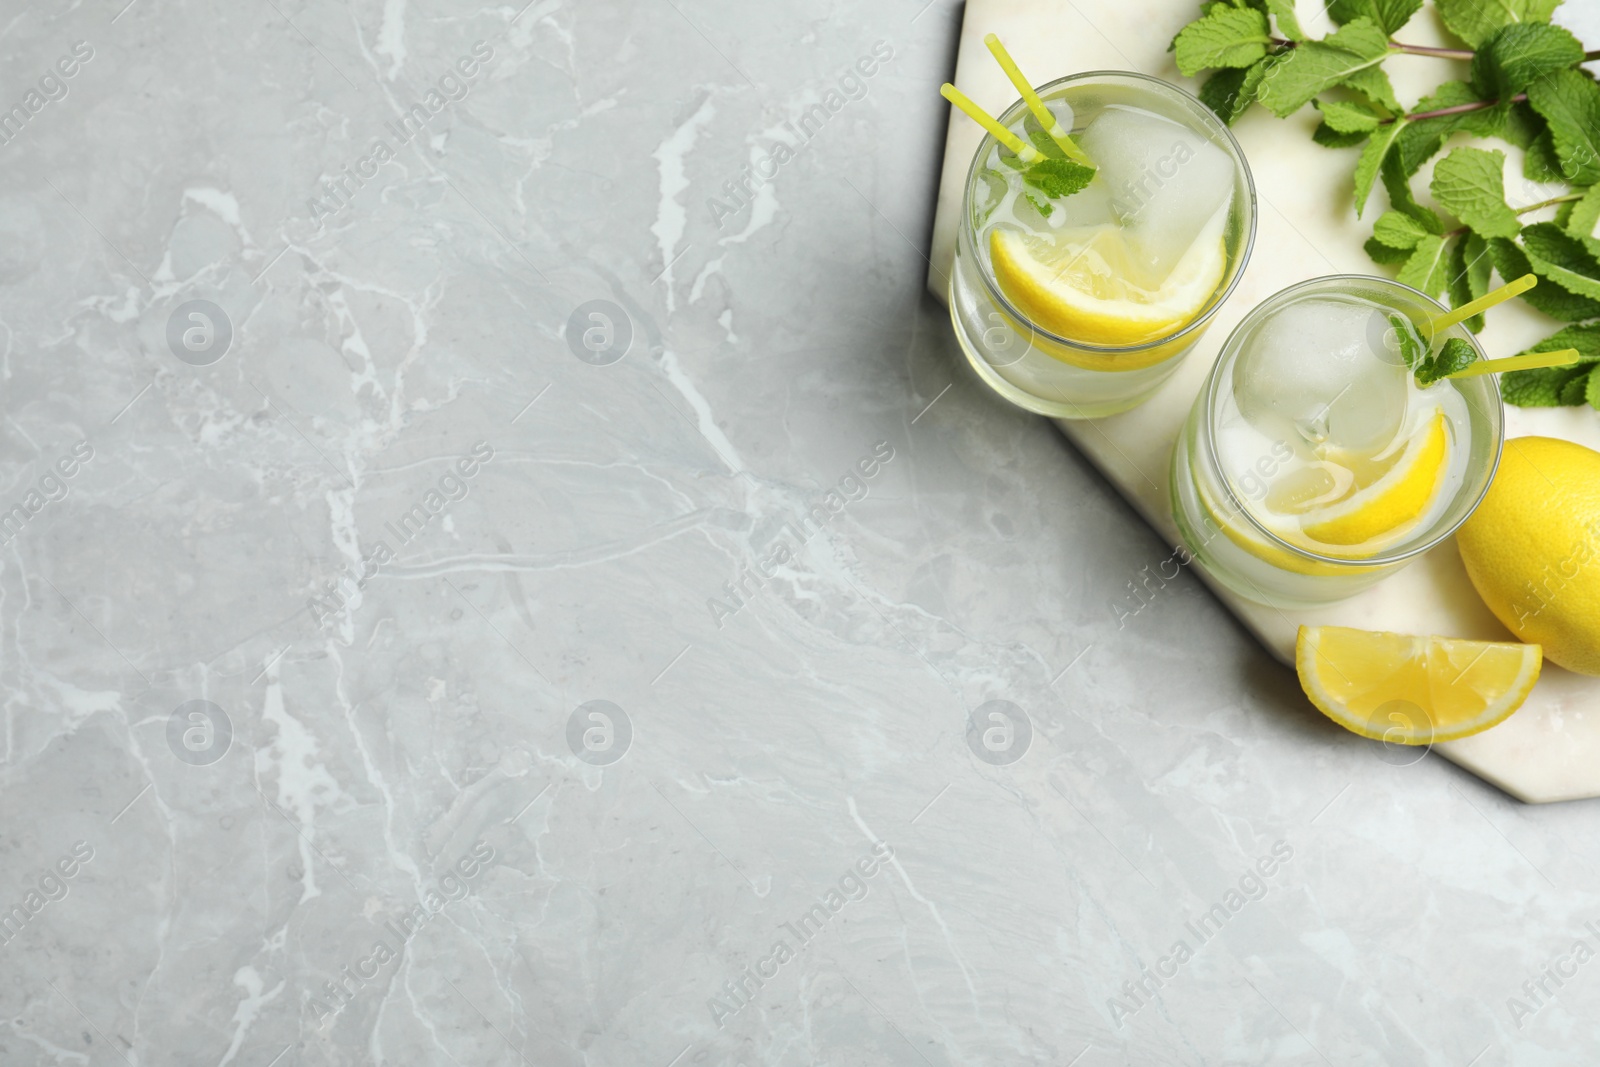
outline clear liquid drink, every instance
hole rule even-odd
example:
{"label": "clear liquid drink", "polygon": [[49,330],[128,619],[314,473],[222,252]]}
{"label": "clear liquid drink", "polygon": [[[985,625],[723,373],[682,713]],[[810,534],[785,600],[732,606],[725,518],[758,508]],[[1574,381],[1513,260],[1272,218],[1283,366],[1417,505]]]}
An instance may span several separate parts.
{"label": "clear liquid drink", "polygon": [[[994,136],[985,136],[967,177],[950,288],[950,305],[956,336],[980,377],[1015,404],[1056,418],[1098,417],[1131,408],[1146,398],[1169,376],[1237,283],[1255,237],[1254,188],[1243,154],[1227,129],[1203,103],[1167,82],[1128,72],[1093,72],[1060,79],[1037,90],[1045,105],[1095,166],[1094,180],[1080,190],[1059,197]],[[1063,154],[1020,100],[998,120],[1049,157]]]}
{"label": "clear liquid drink", "polygon": [[1317,278],[1282,291],[1253,310],[1229,337],[1175,447],[1171,475],[1173,512],[1189,550],[1213,576],[1241,597],[1276,606],[1306,606],[1342,598],[1364,589],[1452,534],[1482,498],[1497,466],[1503,435],[1503,410],[1496,375],[1420,382],[1411,364],[1456,337],[1483,358],[1470,332],[1456,325],[1431,336],[1430,320],[1446,309],[1408,286],[1371,276]]}

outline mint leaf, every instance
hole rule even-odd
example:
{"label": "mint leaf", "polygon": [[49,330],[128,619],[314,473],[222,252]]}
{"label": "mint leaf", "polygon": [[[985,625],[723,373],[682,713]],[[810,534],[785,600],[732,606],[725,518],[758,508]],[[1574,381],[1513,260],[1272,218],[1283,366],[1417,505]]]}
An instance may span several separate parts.
{"label": "mint leaf", "polygon": [[1265,72],[1265,59],[1245,69],[1228,68],[1216,71],[1202,84],[1198,97],[1219,116],[1225,124],[1230,125],[1247,109]]}
{"label": "mint leaf", "polygon": [[1596,410],[1600,410],[1600,367],[1591,367],[1588,374],[1585,399],[1588,404]]}
{"label": "mint leaf", "polygon": [[1382,62],[1389,52],[1387,34],[1369,18],[1361,16],[1320,41],[1308,41],[1273,57],[1256,95],[1267,108],[1280,117],[1290,115],[1324,90],[1341,83],[1358,72]]}
{"label": "mint leaf", "polygon": [[1026,199],[1043,217],[1047,218],[1054,212],[1054,205],[1047,199],[1042,200],[1029,192],[1024,194]]}
{"label": "mint leaf", "polygon": [[1371,19],[1387,34],[1392,34],[1407,23],[1422,6],[1422,0],[1334,0],[1327,7],[1327,12],[1334,22],[1342,25],[1364,16]]}
{"label": "mint leaf", "polygon": [[1503,26],[1521,23],[1548,23],[1553,12],[1562,0],[1436,0],[1439,13],[1446,26],[1461,39],[1475,48],[1479,47]]}
{"label": "mint leaf", "polygon": [[1173,42],[1178,69],[1186,76],[1192,76],[1207,68],[1247,68],[1264,57],[1272,40],[1266,16],[1260,11],[1249,8],[1225,8],[1190,23],[1181,30]]}
{"label": "mint leaf", "polygon": [[1516,102],[1507,114],[1505,123],[1500,136],[1515,146],[1526,150],[1538,135],[1547,129],[1547,123],[1531,109],[1526,102]]}
{"label": "mint leaf", "polygon": [[1407,368],[1416,369],[1425,356],[1426,346],[1417,333],[1414,325],[1402,316],[1395,314],[1388,314],[1387,319],[1395,333],[1400,354]]}
{"label": "mint leaf", "polygon": [[1360,144],[1368,139],[1369,133],[1363,132],[1341,133],[1323,121],[1314,130],[1312,136],[1314,143],[1324,147],[1334,149],[1352,147]]}
{"label": "mint leaf", "polygon": [[1248,0],[1250,6],[1271,16],[1281,34],[1288,39],[1296,42],[1305,40],[1306,36],[1299,22],[1294,9],[1294,0]]}
{"label": "mint leaf", "polygon": [[1577,405],[1585,402],[1587,395],[1587,375],[1577,374],[1572,377],[1562,386],[1559,396],[1562,405]]}
{"label": "mint leaf", "polygon": [[1030,114],[1024,124],[1030,141],[1046,158],[1065,158],[1065,153],[1048,133],[1036,124]]}
{"label": "mint leaf", "polygon": [[1600,323],[1566,326],[1541,342],[1519,354],[1548,351],[1557,351],[1570,348],[1578,350],[1580,363],[1586,364],[1600,361]]}
{"label": "mint leaf", "polygon": [[1575,65],[1583,61],[1584,47],[1570,32],[1560,27],[1541,23],[1524,23],[1506,26],[1496,32],[1476,53],[1472,62],[1472,86],[1485,99],[1507,100],[1550,72]]}
{"label": "mint leaf", "polygon": [[1600,266],[1581,241],[1568,235],[1553,222],[1531,225],[1522,231],[1523,247],[1535,273],[1576,294],[1600,301]]}
{"label": "mint leaf", "polygon": [[1531,181],[1546,183],[1564,182],[1566,180],[1550,129],[1546,125],[1533,140],[1526,150],[1523,167],[1524,176]]}
{"label": "mint leaf", "polygon": [[[1448,137],[1459,131],[1482,137],[1500,136],[1510,122],[1510,108],[1505,105],[1411,120],[1408,129],[1396,142],[1395,149],[1403,175],[1410,178],[1424,163],[1439,151]],[[1476,91],[1467,83],[1452,81],[1441,84],[1434,93],[1419,100],[1414,109],[1414,113],[1426,112],[1483,102]]]}
{"label": "mint leaf", "polygon": [[1361,69],[1346,77],[1341,84],[1362,94],[1394,115],[1403,114],[1404,108],[1399,104],[1387,74],[1381,66],[1372,66]]}
{"label": "mint leaf", "polygon": [[[1555,318],[1573,322],[1600,317],[1600,302],[1568,291],[1558,285],[1541,284],[1521,294],[1521,298],[1536,309]],[[1502,279],[1514,279],[1536,271],[1522,248],[1509,239],[1495,238],[1489,241],[1490,255]]]}
{"label": "mint leaf", "polygon": [[1437,296],[1443,292],[1446,284],[1448,263],[1444,238],[1430,234],[1419,241],[1397,275],[1397,280],[1431,296]]}
{"label": "mint leaf", "polygon": [[[1574,367],[1540,368],[1514,371],[1501,375],[1501,392],[1506,403],[1522,407],[1548,407],[1563,406],[1561,396],[1567,383],[1574,378]],[[1583,373],[1587,373],[1591,368],[1585,368]]]}
{"label": "mint leaf", "polygon": [[1398,249],[1385,245],[1373,238],[1369,238],[1363,246],[1368,255],[1374,262],[1385,265],[1392,265],[1405,262],[1410,256],[1411,252],[1407,249]]}
{"label": "mint leaf", "polygon": [[[1486,240],[1475,233],[1469,233],[1452,248],[1449,271],[1450,277],[1448,289],[1452,306],[1458,307],[1482,296],[1488,291],[1493,268]],[[1465,320],[1464,325],[1473,333],[1479,333],[1484,328],[1484,317],[1481,313]]]}
{"label": "mint leaf", "polygon": [[1373,239],[1387,246],[1397,249],[1412,249],[1429,231],[1418,221],[1407,213],[1397,210],[1390,210],[1381,215],[1374,226]]}
{"label": "mint leaf", "polygon": [[1551,72],[1528,87],[1529,104],[1549,122],[1556,152],[1564,176],[1578,185],[1589,185],[1600,181],[1600,85],[1576,68]]}
{"label": "mint leaf", "polygon": [[1438,353],[1426,357],[1415,370],[1415,376],[1419,385],[1426,386],[1467,367],[1477,360],[1477,353],[1470,343],[1459,337],[1453,337],[1446,340]]}
{"label": "mint leaf", "polygon": [[1079,191],[1089,184],[1096,172],[1094,168],[1085,166],[1063,158],[1049,158],[1030,165],[1023,175],[1024,182],[1040,190],[1048,197],[1054,199],[1070,195]]}
{"label": "mint leaf", "polygon": [[1385,159],[1380,169],[1380,175],[1392,207],[1409,215],[1418,222],[1429,232],[1442,235],[1445,227],[1434,212],[1418,204],[1412,192],[1406,175],[1402,173],[1395,153],[1391,152]]}
{"label": "mint leaf", "polygon": [[1317,100],[1313,103],[1323,116],[1323,121],[1333,130],[1340,133],[1370,132],[1378,127],[1381,116],[1368,107],[1357,103]]}
{"label": "mint leaf", "polygon": [[1363,150],[1356,167],[1354,196],[1356,213],[1360,217],[1377,175],[1391,146],[1408,125],[1407,120],[1401,118],[1375,132]]}
{"label": "mint leaf", "polygon": [[1564,226],[1566,233],[1583,243],[1590,254],[1600,260],[1600,185],[1590,186],[1579,201],[1572,204]]}
{"label": "mint leaf", "polygon": [[1475,232],[1484,237],[1515,237],[1521,229],[1517,216],[1506,204],[1503,178],[1504,152],[1457,147],[1435,166],[1430,188],[1436,200]]}

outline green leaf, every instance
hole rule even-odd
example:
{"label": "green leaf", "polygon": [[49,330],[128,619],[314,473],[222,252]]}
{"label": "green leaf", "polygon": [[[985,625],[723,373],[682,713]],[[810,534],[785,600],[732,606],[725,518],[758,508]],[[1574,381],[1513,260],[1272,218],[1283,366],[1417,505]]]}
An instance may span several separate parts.
{"label": "green leaf", "polygon": [[1562,386],[1559,396],[1562,405],[1577,405],[1585,402],[1587,395],[1587,375],[1577,374],[1572,377]]}
{"label": "green leaf", "polygon": [[[1414,175],[1426,161],[1436,154],[1450,135],[1460,131],[1483,137],[1501,136],[1509,122],[1510,109],[1502,106],[1411,120],[1407,129],[1396,143],[1395,150],[1404,177]],[[1412,113],[1433,111],[1482,102],[1476,91],[1466,82],[1452,81],[1441,84],[1434,93],[1418,101]]]}
{"label": "green leaf", "polygon": [[1547,123],[1523,101],[1515,103],[1507,114],[1505,124],[1500,136],[1515,146],[1526,150],[1540,133],[1547,129]]}
{"label": "green leaf", "polygon": [[1334,0],[1326,9],[1333,22],[1343,25],[1363,16],[1369,18],[1388,34],[1392,34],[1405,25],[1422,6],[1422,0]]}
{"label": "green leaf", "polygon": [[[1600,302],[1568,291],[1558,285],[1541,284],[1521,294],[1521,298],[1536,309],[1555,318],[1573,322],[1600,317]],[[1490,255],[1500,276],[1507,280],[1516,279],[1535,270],[1524,250],[1509,239],[1496,238],[1489,241]]]}
{"label": "green leaf", "polygon": [[1258,10],[1247,8],[1231,8],[1219,10],[1184,27],[1173,41],[1178,69],[1186,76],[1192,76],[1207,68],[1246,68],[1267,56],[1267,47],[1272,40],[1266,16]]}
{"label": "green leaf", "polygon": [[1600,410],[1600,367],[1591,367],[1588,374],[1585,399],[1589,405],[1597,410]]}
{"label": "green leaf", "polygon": [[1564,231],[1584,244],[1590,255],[1600,259],[1600,185],[1595,185],[1586,190],[1582,198],[1573,204],[1564,224]]}
{"label": "green leaf", "polygon": [[1573,367],[1541,368],[1514,371],[1501,375],[1501,392],[1506,403],[1522,407],[1549,407],[1562,406],[1561,394],[1566,383],[1573,378]]}
{"label": "green leaf", "polygon": [[1362,94],[1394,115],[1402,114],[1405,110],[1398,101],[1388,76],[1381,66],[1372,66],[1357,71],[1344,79],[1342,85]]}
{"label": "green leaf", "polygon": [[1024,194],[1027,200],[1043,217],[1047,218],[1054,212],[1054,205],[1047,199],[1041,199],[1030,192]]}
{"label": "green leaf", "polygon": [[1408,250],[1414,248],[1419,241],[1430,233],[1419,221],[1406,212],[1391,209],[1378,218],[1374,226],[1373,239],[1392,248]]}
{"label": "green leaf", "polygon": [[1600,183],[1600,84],[1576,69],[1554,71],[1528,87],[1529,104],[1548,121],[1562,172],[1568,180],[1581,185]]}
{"label": "green leaf", "polygon": [[1381,128],[1371,136],[1358,161],[1355,173],[1355,191],[1354,196],[1356,213],[1360,218],[1372,187],[1390,147],[1407,126],[1406,119],[1400,119]]}
{"label": "green leaf", "polygon": [[1438,12],[1448,28],[1464,41],[1475,48],[1479,47],[1503,26],[1522,23],[1547,23],[1561,0],[1437,0]]}
{"label": "green leaf", "polygon": [[1414,369],[1424,360],[1426,353],[1426,346],[1418,334],[1414,325],[1402,316],[1395,314],[1388,314],[1387,319],[1395,334],[1400,353],[1406,367]]}
{"label": "green leaf", "polygon": [[1319,124],[1313,131],[1312,136],[1314,143],[1324,147],[1333,149],[1353,147],[1362,143],[1368,139],[1369,134],[1365,132],[1341,133],[1324,122]]}
{"label": "green leaf", "polygon": [[1447,281],[1448,263],[1446,244],[1443,238],[1430,234],[1420,240],[1397,275],[1397,280],[1431,296],[1437,296],[1443,292]]}
{"label": "green leaf", "polygon": [[1380,169],[1380,175],[1392,207],[1409,215],[1418,222],[1429,232],[1443,235],[1444,225],[1434,212],[1418,204],[1411,190],[1407,176],[1402,173],[1395,153],[1391,152],[1385,159]]}
{"label": "green leaf", "polygon": [[1340,133],[1370,132],[1376,129],[1380,123],[1381,116],[1366,106],[1357,103],[1319,100],[1313,103],[1322,114],[1324,122],[1333,130]]}
{"label": "green leaf", "polygon": [[1435,166],[1430,188],[1436,200],[1475,232],[1484,237],[1515,237],[1521,229],[1517,216],[1506,204],[1503,179],[1504,153],[1471,148],[1456,148]]}
{"label": "green leaf", "polygon": [[1047,196],[1053,199],[1070,195],[1079,191],[1089,184],[1096,172],[1094,168],[1085,166],[1064,158],[1058,159],[1051,158],[1034,163],[1028,167],[1023,176],[1025,183],[1039,189]]}
{"label": "green leaf", "polygon": [[1523,248],[1536,274],[1551,281],[1573,293],[1600,301],[1600,266],[1581,241],[1568,235],[1552,222],[1533,224],[1522,231]]}
{"label": "green leaf", "polygon": [[1570,32],[1560,27],[1539,23],[1511,24],[1499,30],[1478,50],[1472,61],[1472,86],[1485,99],[1507,100],[1550,72],[1577,65],[1584,57],[1584,47]]}
{"label": "green leaf", "polygon": [[1425,358],[1416,369],[1415,374],[1418,385],[1426,386],[1467,367],[1477,360],[1477,352],[1470,343],[1460,337],[1453,337],[1446,340],[1439,351]]}
{"label": "green leaf", "polygon": [[1557,154],[1552,133],[1546,126],[1535,138],[1527,149],[1524,157],[1523,170],[1524,176],[1531,181],[1546,183],[1564,182],[1566,180],[1561,168],[1561,162]]}
{"label": "green leaf", "polygon": [[1292,41],[1302,41],[1307,39],[1294,10],[1294,0],[1249,0],[1249,5],[1271,16],[1281,34]]}
{"label": "green leaf", "polygon": [[1567,326],[1520,354],[1568,349],[1576,349],[1579,353],[1579,361],[1583,364],[1600,362],[1600,323],[1588,324]]}
{"label": "green leaf", "polygon": [[1032,145],[1048,158],[1065,158],[1065,153],[1048,133],[1036,124],[1030,114],[1025,121],[1025,129]]}
{"label": "green leaf", "polygon": [[[1458,307],[1482,296],[1488,291],[1493,268],[1486,241],[1475,233],[1469,233],[1453,246],[1449,267],[1450,278],[1448,289],[1452,306]],[[1473,333],[1479,333],[1484,328],[1484,317],[1481,313],[1465,320],[1464,325]]]}
{"label": "green leaf", "polygon": [[1389,53],[1387,34],[1369,18],[1356,19],[1320,41],[1309,41],[1273,57],[1256,95],[1266,107],[1280,117],[1285,117],[1302,107],[1323,90],[1342,83],[1358,72],[1382,62]]}
{"label": "green leaf", "polygon": [[1199,98],[1219,116],[1225,124],[1231,125],[1247,108],[1254,99],[1256,90],[1265,72],[1267,60],[1263,60],[1246,69],[1221,69],[1209,76],[1200,89]]}
{"label": "green leaf", "polygon": [[1379,242],[1374,238],[1369,238],[1364,244],[1364,249],[1374,262],[1385,265],[1393,265],[1405,262],[1410,256],[1411,252],[1407,249],[1397,249]]}

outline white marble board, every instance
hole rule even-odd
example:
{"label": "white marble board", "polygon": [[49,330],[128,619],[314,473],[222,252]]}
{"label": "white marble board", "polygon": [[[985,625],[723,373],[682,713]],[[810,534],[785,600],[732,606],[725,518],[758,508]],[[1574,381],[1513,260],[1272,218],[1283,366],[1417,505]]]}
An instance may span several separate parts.
{"label": "white marble board", "polygon": [[[1350,193],[1355,150],[1329,151],[1311,142],[1315,111],[1308,107],[1285,122],[1257,107],[1234,127],[1251,165],[1257,190],[1258,228],[1253,256],[1237,290],[1177,373],[1152,400],[1133,411],[1101,420],[1059,421],[1058,426],[1164,538],[1179,543],[1167,500],[1167,464],[1176,434],[1224,339],[1251,307],[1285,286],[1320,274],[1381,272],[1361,250],[1374,211],[1381,210],[1382,192],[1376,192],[1365,223],[1354,217]],[[1129,69],[1167,78],[1194,90],[1196,82],[1180,77],[1165,46],[1194,12],[1184,5],[1140,3],[1095,6],[1091,22],[1072,4],[1042,0],[968,0],[954,84],[994,114],[1014,103],[1015,92],[981,42],[985,33],[996,32],[1035,83],[1090,69]],[[1483,734],[1436,746],[1439,753],[1523,801],[1541,803],[1600,796],[1600,679],[1576,675],[1547,662],[1535,691],[1517,714]],[[1476,596],[1451,539],[1379,586],[1348,600],[1316,610],[1282,611],[1247,602],[1208,580],[1211,590],[1273,654],[1292,669],[1295,634],[1300,624],[1339,625],[1492,640],[1513,639]],[[943,301],[963,180],[982,133],[968,118],[953,111],[947,138],[934,233],[929,289]],[[1561,437],[1600,449],[1600,417],[1589,408],[1527,409],[1507,407],[1507,438],[1530,435]],[[1494,311],[1482,339],[1490,354],[1513,354],[1562,325],[1515,301]],[[1411,57],[1391,71],[1401,100],[1414,100],[1445,78],[1465,76],[1452,61]],[[1522,180],[1516,150],[1510,148],[1506,187],[1513,202],[1531,203],[1549,196],[1548,188]],[[1428,9],[1406,31],[1417,43],[1448,44]],[[1330,29],[1325,14],[1301,4],[1300,17],[1308,33],[1318,37]],[[1099,27],[1126,22],[1121,48]],[[1136,53],[1125,44],[1144,41]],[[1425,198],[1425,181],[1413,183]]]}

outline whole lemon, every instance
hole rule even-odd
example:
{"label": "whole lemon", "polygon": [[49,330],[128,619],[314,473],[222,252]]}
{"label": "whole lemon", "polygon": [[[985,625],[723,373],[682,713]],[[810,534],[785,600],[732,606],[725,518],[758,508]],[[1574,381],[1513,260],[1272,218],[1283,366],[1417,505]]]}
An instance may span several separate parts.
{"label": "whole lemon", "polygon": [[1458,546],[1467,571],[1484,602],[1502,622],[1523,641],[1542,645],[1547,659],[1574,672],[1600,676],[1600,453],[1569,441],[1542,437],[1524,437],[1506,441],[1499,468],[1482,503],[1457,533]]}

